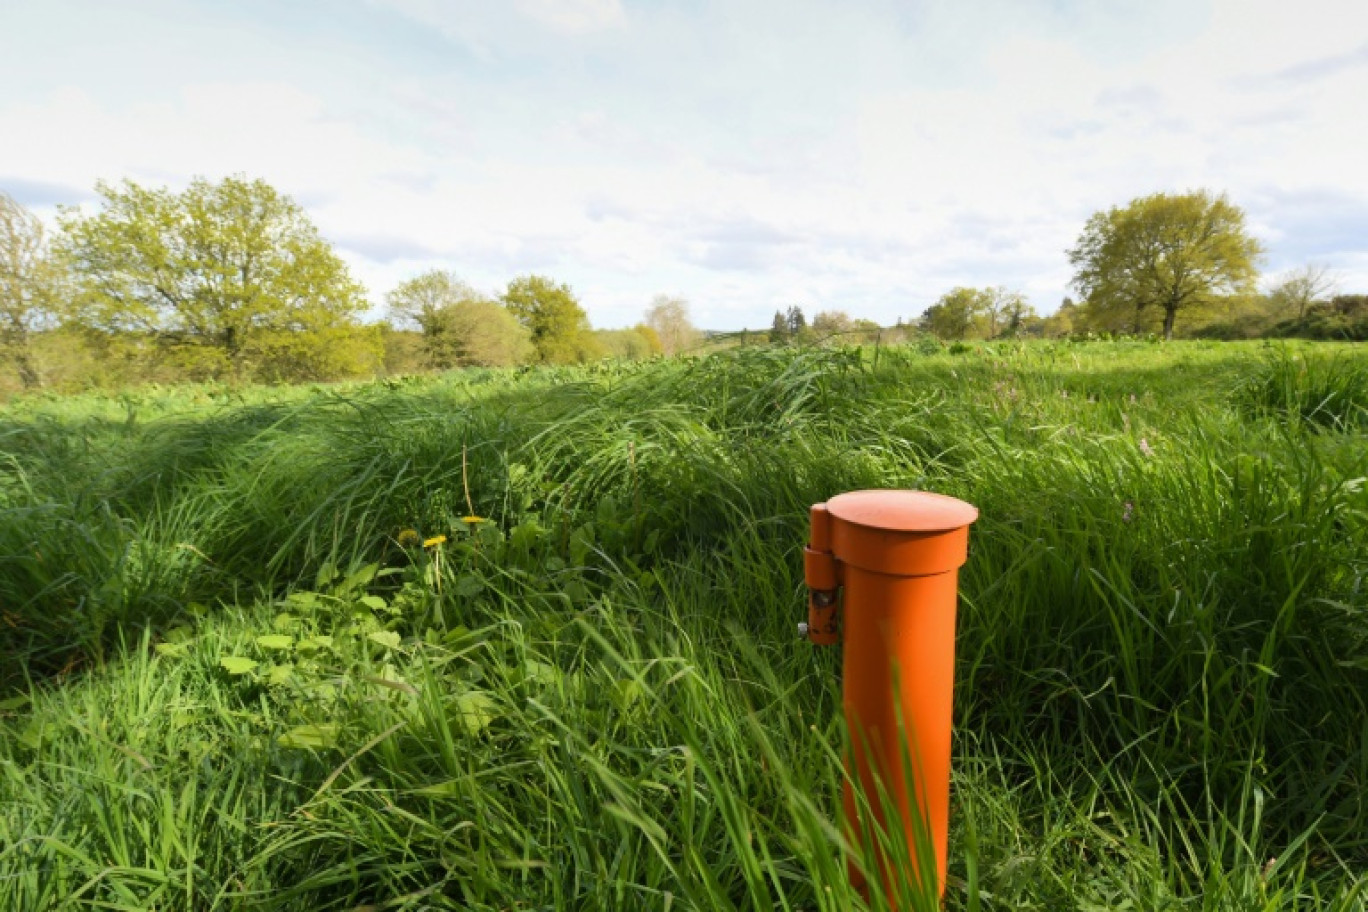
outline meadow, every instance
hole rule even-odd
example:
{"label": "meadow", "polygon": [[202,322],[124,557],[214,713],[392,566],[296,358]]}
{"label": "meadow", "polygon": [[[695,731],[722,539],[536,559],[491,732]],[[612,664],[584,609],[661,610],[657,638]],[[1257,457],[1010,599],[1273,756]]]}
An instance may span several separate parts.
{"label": "meadow", "polygon": [[1368,349],[1341,343],[1058,341],[831,349],[755,348],[639,364],[487,371],[321,387],[151,386],[117,395],[26,395],[0,408],[0,910],[874,909],[847,887],[840,831],[840,655],[796,636],[805,611],[801,556],[810,504],[859,487],[921,488],[964,498],[981,510],[961,577],[949,909],[1368,910]]}

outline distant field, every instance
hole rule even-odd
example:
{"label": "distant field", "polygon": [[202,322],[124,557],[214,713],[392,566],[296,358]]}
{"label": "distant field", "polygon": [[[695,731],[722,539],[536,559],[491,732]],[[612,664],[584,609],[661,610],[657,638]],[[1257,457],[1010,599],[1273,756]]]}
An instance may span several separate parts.
{"label": "distant field", "polygon": [[836,832],[840,784],[839,654],[798,640],[807,506],[842,491],[870,487],[926,488],[979,506],[961,586],[950,909],[1368,909],[1368,348],[1347,344],[1039,342],[831,350],[742,348],[694,361],[497,372],[314,388],[173,387],[111,395],[19,398],[0,410],[0,909],[621,909],[855,909]]}

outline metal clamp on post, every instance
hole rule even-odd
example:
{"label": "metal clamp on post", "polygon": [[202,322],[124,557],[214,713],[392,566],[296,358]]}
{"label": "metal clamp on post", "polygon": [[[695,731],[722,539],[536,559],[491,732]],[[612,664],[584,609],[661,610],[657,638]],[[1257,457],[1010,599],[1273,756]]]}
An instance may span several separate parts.
{"label": "metal clamp on post", "polygon": [[814,505],[811,511],[810,543],[804,550],[805,581],[810,590],[807,623],[798,625],[801,632],[815,645],[835,645],[839,640],[838,609],[838,566],[831,549],[828,515],[824,505]]}

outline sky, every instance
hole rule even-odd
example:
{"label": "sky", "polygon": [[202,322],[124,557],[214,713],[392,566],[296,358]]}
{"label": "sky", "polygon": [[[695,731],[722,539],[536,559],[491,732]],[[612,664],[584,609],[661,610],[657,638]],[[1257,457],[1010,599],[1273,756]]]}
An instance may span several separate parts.
{"label": "sky", "polygon": [[183,188],[194,176],[262,178],[298,201],[367,288],[378,318],[390,288],[430,268],[444,268],[493,293],[515,276],[534,272],[571,285],[597,328],[633,325],[658,293],[685,297],[699,326],[714,329],[767,328],[776,308],[837,309],[886,324],[913,319],[953,286],[1000,286],[1025,292],[1040,313],[1056,310],[1072,276],[1066,255],[1090,214],[1154,192],[1226,192],[1266,248],[1265,280],[1311,262],[1329,266],[1345,293],[1368,290],[1368,0],[866,0],[759,2],[748,0],[174,0],[0,0],[0,188],[49,221],[59,205],[97,207],[96,180]]}

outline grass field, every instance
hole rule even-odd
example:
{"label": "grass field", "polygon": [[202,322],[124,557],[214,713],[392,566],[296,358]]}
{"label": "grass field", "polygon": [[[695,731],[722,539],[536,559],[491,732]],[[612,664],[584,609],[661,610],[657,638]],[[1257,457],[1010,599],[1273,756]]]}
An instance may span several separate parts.
{"label": "grass field", "polygon": [[840,785],[839,654],[798,640],[807,506],[846,489],[920,487],[964,498],[981,509],[962,580],[949,905],[950,909],[1368,909],[1368,352],[1363,346],[1097,342],[830,350],[743,349],[705,359],[287,389],[170,388],[106,396],[26,397],[0,410],[0,909],[585,909],[856,909],[836,826]]}

